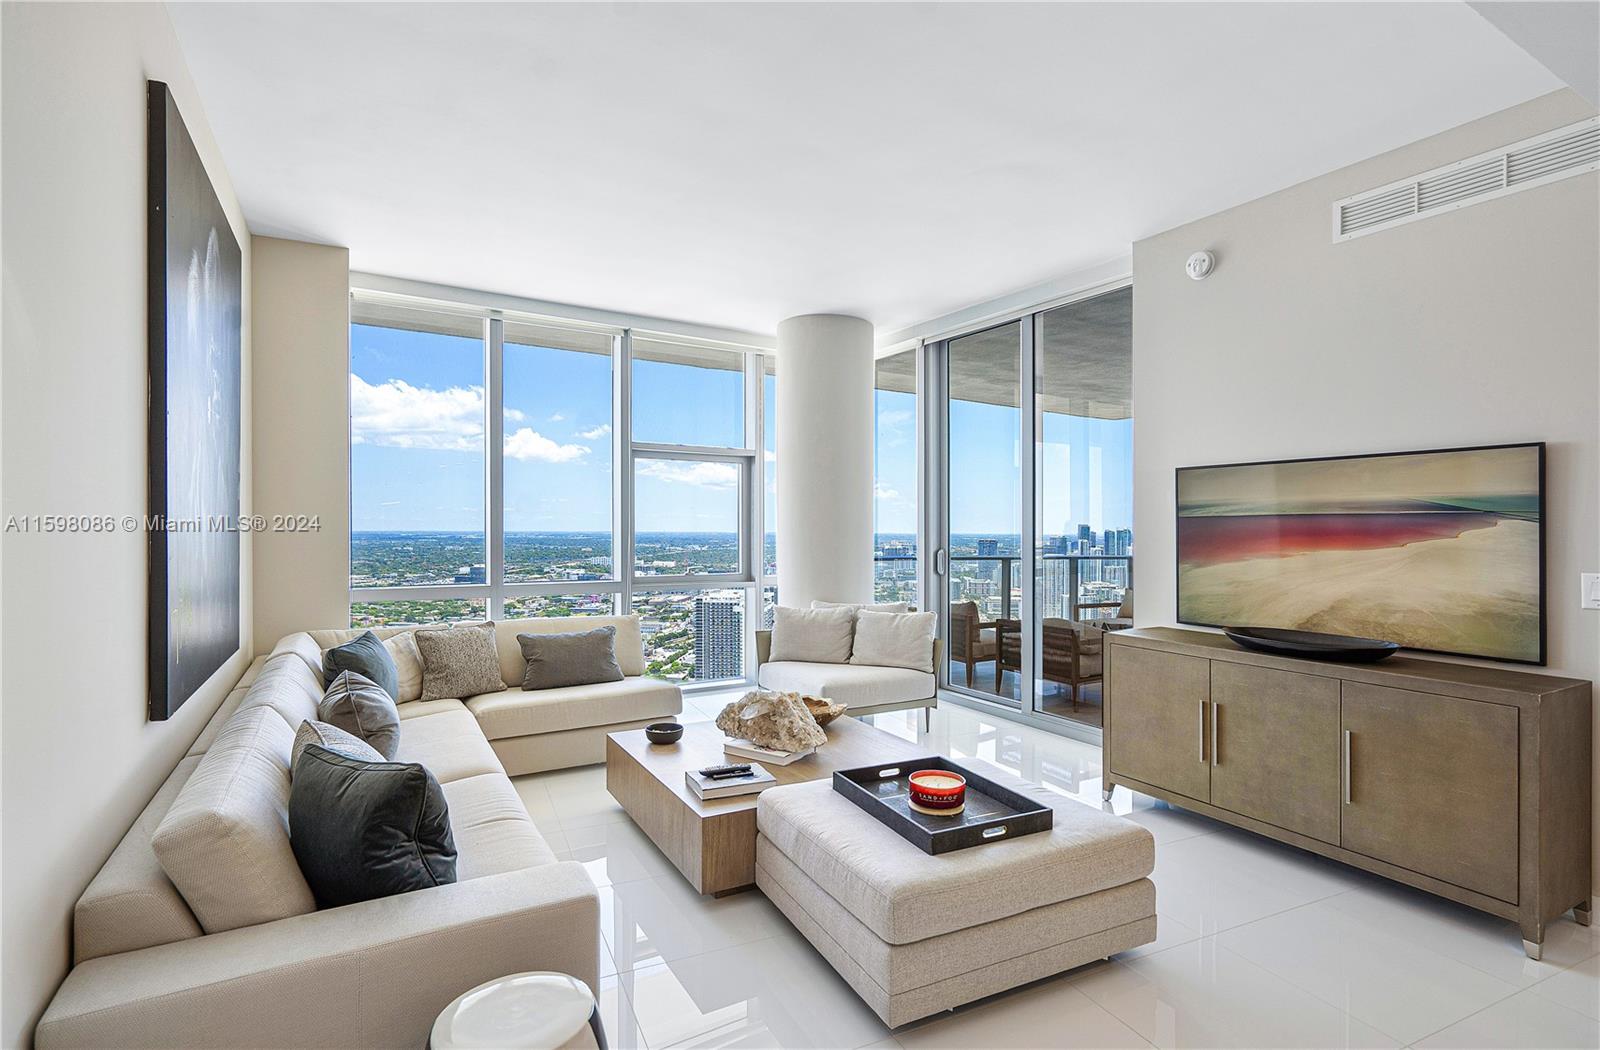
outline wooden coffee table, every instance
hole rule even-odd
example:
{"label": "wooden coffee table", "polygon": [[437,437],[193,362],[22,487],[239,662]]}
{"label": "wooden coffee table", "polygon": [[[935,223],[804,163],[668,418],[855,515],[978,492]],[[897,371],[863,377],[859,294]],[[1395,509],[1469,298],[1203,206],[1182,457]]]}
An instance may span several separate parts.
{"label": "wooden coffee table", "polygon": [[[708,801],[697,798],[685,783],[685,771],[739,760],[723,754],[724,734],[709,722],[687,724],[680,742],[668,745],[649,744],[642,729],[611,733],[607,741],[606,768],[607,788],[640,829],[659,847],[698,892],[720,896],[754,886],[757,794]],[[766,766],[781,785],[830,778],[834,770],[927,757],[929,749],[882,731],[851,717],[840,717],[825,728],[829,741],[812,755],[785,766]]]}

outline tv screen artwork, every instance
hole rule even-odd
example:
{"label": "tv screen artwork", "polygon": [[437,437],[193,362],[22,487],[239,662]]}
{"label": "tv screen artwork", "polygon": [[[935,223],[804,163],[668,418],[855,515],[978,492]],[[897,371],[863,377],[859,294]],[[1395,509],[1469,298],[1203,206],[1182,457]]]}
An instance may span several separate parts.
{"label": "tv screen artwork", "polygon": [[1195,625],[1275,627],[1390,640],[1410,648],[1528,663],[1544,663],[1543,540],[1543,443],[1505,446],[1178,469],[1177,476],[1178,619]]}

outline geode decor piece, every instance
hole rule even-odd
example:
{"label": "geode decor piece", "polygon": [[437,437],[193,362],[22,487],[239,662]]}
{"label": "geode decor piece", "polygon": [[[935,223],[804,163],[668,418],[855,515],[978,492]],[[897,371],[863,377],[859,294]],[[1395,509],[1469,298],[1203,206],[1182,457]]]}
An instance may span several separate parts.
{"label": "geode decor piece", "polygon": [[841,703],[834,703],[826,699],[807,695],[801,695],[801,699],[808,709],[819,726],[824,727],[844,713],[848,705]]}
{"label": "geode decor piece", "polygon": [[716,726],[730,737],[745,739],[764,747],[790,752],[803,751],[820,746],[826,742],[826,736],[798,694],[754,690],[724,708],[715,721]]}

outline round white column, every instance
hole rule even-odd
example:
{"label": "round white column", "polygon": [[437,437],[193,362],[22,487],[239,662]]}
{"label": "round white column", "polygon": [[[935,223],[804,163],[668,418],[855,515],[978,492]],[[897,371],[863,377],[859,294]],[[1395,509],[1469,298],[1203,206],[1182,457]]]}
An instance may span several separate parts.
{"label": "round white column", "polygon": [[780,605],[807,608],[814,599],[838,602],[871,602],[873,590],[873,403],[874,369],[873,328],[866,320],[849,316],[820,314],[792,317],[780,323],[777,332],[776,433],[777,477],[777,555]]}

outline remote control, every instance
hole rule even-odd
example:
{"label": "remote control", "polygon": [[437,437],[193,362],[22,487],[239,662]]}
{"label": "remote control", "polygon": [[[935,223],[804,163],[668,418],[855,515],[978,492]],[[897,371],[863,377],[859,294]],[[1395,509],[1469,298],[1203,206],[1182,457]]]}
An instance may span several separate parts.
{"label": "remote control", "polygon": [[751,771],[751,764],[734,764],[706,767],[699,770],[700,774],[710,779],[723,779],[748,775]]}

